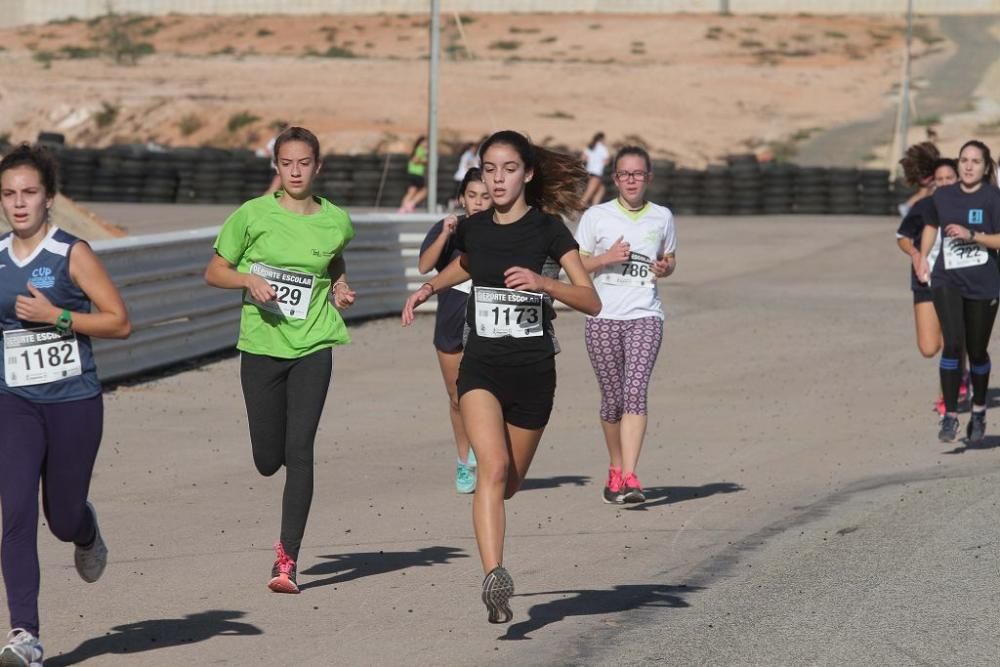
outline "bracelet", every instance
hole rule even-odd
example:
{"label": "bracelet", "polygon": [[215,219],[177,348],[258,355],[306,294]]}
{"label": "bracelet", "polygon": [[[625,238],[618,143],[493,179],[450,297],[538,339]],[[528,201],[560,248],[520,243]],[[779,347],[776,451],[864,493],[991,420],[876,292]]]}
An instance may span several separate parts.
{"label": "bracelet", "polygon": [[340,285],[344,285],[345,287],[350,288],[349,287],[348,283],[344,280],[338,280],[332,285],[331,289],[335,291],[337,286]]}
{"label": "bracelet", "polygon": [[437,292],[433,286],[430,282],[426,282],[421,285],[420,289],[423,289],[425,286],[430,288],[431,294],[432,295],[433,295]]}
{"label": "bracelet", "polygon": [[56,319],[55,326],[56,331],[61,334],[66,334],[71,330],[72,322],[72,315],[70,311],[65,308]]}
{"label": "bracelet", "polygon": [[970,237],[969,241],[971,242],[975,242],[976,234],[975,230],[970,230]]}

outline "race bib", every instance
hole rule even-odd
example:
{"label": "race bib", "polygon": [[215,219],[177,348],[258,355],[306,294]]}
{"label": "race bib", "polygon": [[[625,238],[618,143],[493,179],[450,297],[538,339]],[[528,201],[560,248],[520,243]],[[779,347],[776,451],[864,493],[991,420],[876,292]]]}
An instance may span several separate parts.
{"label": "race bib", "polygon": [[596,277],[595,282],[604,284],[644,288],[653,287],[652,260],[647,256],[632,252],[627,262],[609,265],[603,268]]}
{"label": "race bib", "polygon": [[471,279],[470,279],[452,287],[452,289],[457,290],[466,294],[470,294],[472,287],[472,283]]}
{"label": "race bib", "polygon": [[984,247],[972,242],[963,241],[955,238],[948,237],[943,239],[944,266],[947,270],[968,268],[985,264],[988,259],[988,252]]}
{"label": "race bib", "polygon": [[475,325],[478,336],[489,338],[499,338],[509,336],[517,338],[543,336],[543,295],[538,293],[499,288],[482,287],[476,286],[474,290],[475,306]]}
{"label": "race bib", "polygon": [[23,329],[4,331],[3,337],[4,349],[4,374],[7,387],[17,387],[44,384],[83,374],[78,342],[74,332],[59,333],[53,326],[33,329]]}
{"label": "race bib", "polygon": [[311,302],[315,278],[312,274],[302,273],[273,267],[260,263],[254,263],[251,267],[250,273],[264,278],[271,286],[275,290],[276,296],[275,300],[268,302],[261,302],[253,299],[248,289],[245,293],[245,301],[256,305],[262,309],[275,314],[280,314],[291,319],[305,319]]}

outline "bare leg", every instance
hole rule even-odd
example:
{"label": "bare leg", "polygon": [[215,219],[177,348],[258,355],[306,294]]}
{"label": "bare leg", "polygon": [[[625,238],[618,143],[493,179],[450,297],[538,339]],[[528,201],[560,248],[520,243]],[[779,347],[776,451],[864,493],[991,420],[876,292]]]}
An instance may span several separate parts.
{"label": "bare leg", "polygon": [[449,414],[457,449],[458,459],[464,463],[468,462],[469,439],[466,433],[462,419],[457,394],[457,380],[459,367],[463,352],[443,352],[438,349],[437,354],[442,375],[450,399]]}
{"label": "bare leg", "polygon": [[927,358],[931,358],[937,355],[943,347],[943,341],[940,324],[932,302],[914,303],[914,314],[918,347],[922,355]]}
{"label": "bare leg", "polygon": [[501,406],[495,397],[485,390],[475,389],[464,394],[460,400],[461,411],[467,432],[471,438],[478,462],[477,486],[473,500],[473,516],[474,528],[484,573],[488,573],[503,562],[503,546],[506,523],[504,500],[514,494],[523,480],[544,429],[528,430],[508,425],[504,422]]}
{"label": "bare leg", "polygon": [[589,174],[585,190],[582,199],[585,206],[590,206],[591,201],[600,184],[600,178]]}
{"label": "bare leg", "polygon": [[630,473],[634,473],[642,446],[648,420],[647,415],[625,413],[620,424],[620,437],[621,465],[623,478]]}
{"label": "bare leg", "polygon": [[608,422],[601,419],[601,424],[604,434],[607,448],[609,453],[610,467],[621,469],[623,462],[621,435],[621,422]]}

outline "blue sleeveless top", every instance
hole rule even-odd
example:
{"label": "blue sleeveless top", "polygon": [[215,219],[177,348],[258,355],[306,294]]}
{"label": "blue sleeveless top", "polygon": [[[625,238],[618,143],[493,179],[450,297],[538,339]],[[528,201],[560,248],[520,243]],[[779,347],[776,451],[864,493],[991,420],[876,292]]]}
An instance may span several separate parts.
{"label": "blue sleeveless top", "polygon": [[[20,261],[15,258],[11,250],[12,232],[0,237],[0,327],[3,331],[51,326],[46,323],[21,322],[15,314],[16,297],[20,295],[31,296],[26,286],[29,282],[46,296],[54,306],[76,313],[90,313],[91,303],[87,296],[71,279],[69,269],[70,254],[73,247],[82,240],[54,226],[30,256]],[[5,355],[0,354],[0,393],[13,394],[37,403],[58,403],[91,398],[101,393],[101,386],[97,374],[89,337],[76,334],[81,360],[82,374],[48,383],[28,386],[8,387],[4,378]]]}

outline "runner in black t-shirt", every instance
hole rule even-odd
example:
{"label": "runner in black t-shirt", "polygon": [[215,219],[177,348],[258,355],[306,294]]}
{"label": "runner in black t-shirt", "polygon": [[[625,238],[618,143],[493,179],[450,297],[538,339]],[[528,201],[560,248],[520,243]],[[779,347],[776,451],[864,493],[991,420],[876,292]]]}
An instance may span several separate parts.
{"label": "runner in black t-shirt", "polygon": [[[958,431],[957,402],[961,377],[960,360],[964,352],[968,355],[973,389],[972,414],[966,431],[969,445],[980,443],[985,435],[987,390],[991,364],[987,349],[997,311],[1000,282],[998,255],[1000,248],[1000,191],[996,186],[996,166],[986,145],[978,141],[968,141],[959,152],[959,183],[936,190],[922,235],[920,256],[914,259],[914,268],[921,282],[931,282],[933,301],[941,324],[944,341],[940,370],[946,412],[940,423],[939,439],[944,442],[955,441]],[[940,251],[931,269],[927,260],[939,228],[943,231]]]}
{"label": "runner in black t-shirt", "polygon": [[[897,231],[897,243],[901,251],[911,259],[911,287],[918,349],[925,358],[931,358],[937,355],[942,347],[941,327],[933,304],[930,285],[920,282],[912,265],[912,260],[920,256],[921,238],[926,219],[934,205],[933,200],[930,195],[934,189],[954,184],[958,179],[958,170],[957,161],[945,158],[938,158],[929,164],[933,170],[927,196],[918,200],[910,206]],[[935,402],[935,407],[942,417],[946,414],[943,395]],[[966,393],[966,381],[961,384],[962,394]]]}
{"label": "runner in black t-shirt", "polygon": [[[450,418],[458,452],[455,485],[458,493],[473,493],[476,483],[476,460],[463,424],[458,404],[457,381],[464,343],[463,338],[466,316],[466,305],[472,284],[467,282],[444,290],[438,294],[435,328],[433,340],[445,385],[450,399]],[[451,215],[431,227],[422,244],[418,264],[421,273],[428,273],[433,269],[440,272],[461,254],[455,247],[454,236],[460,218]],[[457,194],[458,201],[468,216],[489,208],[491,201],[479,168],[473,167],[466,172],[459,186]]]}
{"label": "runner in black t-shirt", "polygon": [[[494,206],[459,223],[454,245],[463,255],[408,298],[402,316],[404,326],[413,322],[415,308],[435,293],[471,278],[473,286],[466,313],[470,331],[459,373],[458,389],[462,418],[478,460],[478,478],[473,504],[474,528],[484,571],[482,598],[487,607],[489,622],[504,623],[512,618],[508,602],[514,590],[512,578],[502,566],[505,528],[504,500],[513,496],[523,480],[550,415],[556,383],[554,357],[556,351],[550,323],[554,313],[546,295],[593,316],[600,312],[601,302],[582,263],[573,235],[553,212],[577,209],[584,172],[572,157],[559,155],[531,144],[523,135],[510,130],[493,134],[479,149],[485,182]],[[548,258],[556,260],[568,274],[571,285],[539,274]]]}

